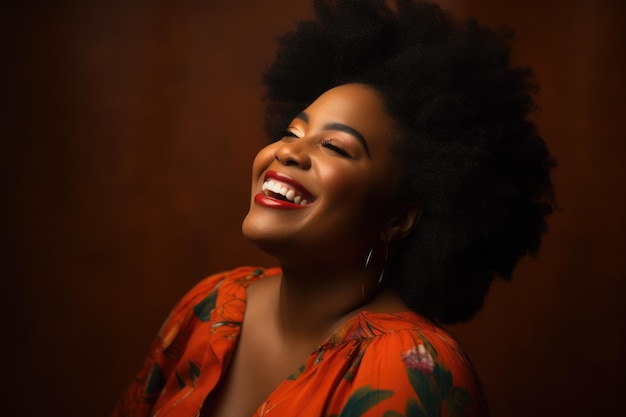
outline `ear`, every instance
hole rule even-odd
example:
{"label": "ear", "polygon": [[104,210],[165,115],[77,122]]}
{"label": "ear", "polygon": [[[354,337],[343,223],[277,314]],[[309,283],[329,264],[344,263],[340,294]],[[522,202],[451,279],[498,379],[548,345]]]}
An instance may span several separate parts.
{"label": "ear", "polygon": [[389,242],[401,239],[408,235],[416,226],[422,213],[422,210],[420,205],[416,203],[404,203],[399,206],[387,223],[385,231],[382,237],[383,242]]}

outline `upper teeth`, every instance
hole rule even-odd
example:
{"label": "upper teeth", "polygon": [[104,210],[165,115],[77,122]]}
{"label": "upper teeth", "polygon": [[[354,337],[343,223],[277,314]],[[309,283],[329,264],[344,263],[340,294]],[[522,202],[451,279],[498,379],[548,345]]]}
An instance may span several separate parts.
{"label": "upper teeth", "polygon": [[308,200],[304,199],[299,195],[297,190],[288,187],[285,183],[278,182],[271,179],[265,181],[262,186],[262,191],[270,191],[279,194],[283,196],[288,200],[296,204],[304,205],[308,204]]}

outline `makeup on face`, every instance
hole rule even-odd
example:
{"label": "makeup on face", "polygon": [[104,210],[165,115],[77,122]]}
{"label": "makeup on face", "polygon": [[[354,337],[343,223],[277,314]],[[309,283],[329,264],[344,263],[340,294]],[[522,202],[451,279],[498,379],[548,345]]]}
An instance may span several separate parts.
{"label": "makeup on face", "polygon": [[326,255],[319,254],[315,256],[326,257],[362,251],[360,247],[377,234],[384,221],[390,186],[394,183],[397,161],[391,152],[389,144],[393,124],[376,90],[363,84],[350,84],[330,89],[294,118],[286,128],[286,134],[282,139],[267,146],[258,153],[253,165],[252,195],[250,210],[242,226],[244,235],[265,250],[271,252],[279,246],[286,245],[291,249],[301,247],[316,252],[320,250],[329,251]]}
{"label": "makeup on face", "polygon": [[255,203],[270,208],[291,210],[303,208],[313,202],[315,198],[304,186],[294,179],[289,176],[277,172],[273,170],[268,170],[265,175],[265,179],[261,188],[261,192],[256,194],[254,198]]}

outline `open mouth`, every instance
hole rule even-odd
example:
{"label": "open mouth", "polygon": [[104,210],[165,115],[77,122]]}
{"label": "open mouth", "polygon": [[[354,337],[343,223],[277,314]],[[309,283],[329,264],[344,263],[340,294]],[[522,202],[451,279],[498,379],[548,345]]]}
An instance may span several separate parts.
{"label": "open mouth", "polygon": [[266,179],[262,186],[262,191],[265,196],[279,200],[285,201],[300,205],[305,205],[312,201],[307,198],[306,194],[295,188],[283,182],[272,179]]}
{"label": "open mouth", "polygon": [[261,204],[276,208],[294,209],[303,207],[311,204],[316,199],[304,186],[294,179],[289,176],[277,172],[272,170],[266,172],[262,186],[261,191],[258,195],[264,197],[257,201]]}

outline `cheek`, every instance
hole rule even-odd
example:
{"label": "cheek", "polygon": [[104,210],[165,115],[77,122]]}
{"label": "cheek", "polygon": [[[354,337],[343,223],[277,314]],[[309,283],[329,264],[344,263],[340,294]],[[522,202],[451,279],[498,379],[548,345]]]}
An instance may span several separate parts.
{"label": "cheek", "polygon": [[360,208],[365,211],[378,201],[381,196],[379,188],[374,178],[371,178],[371,172],[365,170],[343,169],[324,169],[319,172],[325,185],[325,191],[332,200],[334,205],[349,206]]}
{"label": "cheek", "polygon": [[380,180],[375,168],[373,169],[368,164],[364,164],[355,166],[350,162],[339,161],[341,162],[332,161],[333,163],[318,163],[317,174],[328,192],[335,194],[342,194],[356,197],[360,195],[364,197],[377,194],[380,187]]}
{"label": "cheek", "polygon": [[337,216],[341,217],[343,222],[354,224],[360,227],[365,224],[374,227],[384,223],[389,196],[388,183],[384,181],[384,173],[376,170],[377,166],[364,169],[327,169],[320,173],[324,178],[325,189],[329,195],[330,209]]}

